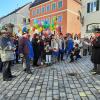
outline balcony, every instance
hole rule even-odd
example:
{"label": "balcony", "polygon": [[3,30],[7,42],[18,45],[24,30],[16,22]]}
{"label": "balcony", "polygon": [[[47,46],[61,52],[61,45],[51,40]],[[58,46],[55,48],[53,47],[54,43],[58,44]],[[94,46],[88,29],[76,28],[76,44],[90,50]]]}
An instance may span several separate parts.
{"label": "balcony", "polygon": [[87,25],[87,27],[86,32],[89,33],[100,33],[100,23],[94,23]]}

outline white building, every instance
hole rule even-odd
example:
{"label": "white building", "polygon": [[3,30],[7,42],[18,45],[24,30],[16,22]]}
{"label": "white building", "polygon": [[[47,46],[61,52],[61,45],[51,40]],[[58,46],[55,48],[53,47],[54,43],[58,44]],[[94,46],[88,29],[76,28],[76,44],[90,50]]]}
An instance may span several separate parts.
{"label": "white building", "polygon": [[0,19],[0,24],[2,25],[9,24],[10,23],[15,25],[13,26],[15,26],[13,31],[16,33],[18,33],[18,26],[21,25],[19,26],[23,27],[24,23],[29,24],[30,20],[29,22],[29,7],[31,3],[29,3],[25,5],[21,7],[20,7],[14,11],[5,16],[1,18]]}
{"label": "white building", "polygon": [[100,0],[81,0],[82,2],[82,10],[80,14],[81,17],[82,27],[81,29],[82,37],[86,37],[89,36],[89,38],[92,34],[100,32]]}

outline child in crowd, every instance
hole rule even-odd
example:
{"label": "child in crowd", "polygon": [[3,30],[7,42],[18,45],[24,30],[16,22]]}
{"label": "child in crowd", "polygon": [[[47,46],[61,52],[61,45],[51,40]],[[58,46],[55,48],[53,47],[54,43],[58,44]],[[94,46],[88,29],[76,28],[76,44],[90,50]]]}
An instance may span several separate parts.
{"label": "child in crowd", "polygon": [[51,51],[51,47],[48,41],[46,41],[45,47],[45,51],[46,57],[45,55],[46,59],[46,63],[47,65],[51,65],[51,58],[52,52]]}
{"label": "child in crowd", "polygon": [[74,62],[74,56],[76,61],[78,58],[81,58],[80,53],[80,49],[78,44],[76,44],[74,48],[72,50],[70,57],[71,61],[69,62]]}

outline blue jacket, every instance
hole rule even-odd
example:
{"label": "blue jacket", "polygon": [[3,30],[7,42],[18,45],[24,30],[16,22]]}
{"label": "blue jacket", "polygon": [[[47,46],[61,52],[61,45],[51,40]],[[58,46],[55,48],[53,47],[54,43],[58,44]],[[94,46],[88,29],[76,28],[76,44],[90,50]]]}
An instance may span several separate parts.
{"label": "blue jacket", "polygon": [[67,50],[69,53],[71,52],[74,46],[74,43],[72,39],[70,39],[72,38],[68,39]]}
{"label": "blue jacket", "polygon": [[25,42],[27,43],[29,50],[29,51],[28,55],[30,59],[33,59],[34,58],[34,54],[32,44],[30,41]]}

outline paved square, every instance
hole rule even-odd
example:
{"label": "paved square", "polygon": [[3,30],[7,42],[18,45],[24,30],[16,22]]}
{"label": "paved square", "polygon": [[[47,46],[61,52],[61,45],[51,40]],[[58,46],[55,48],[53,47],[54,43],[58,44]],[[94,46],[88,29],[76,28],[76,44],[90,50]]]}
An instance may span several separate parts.
{"label": "paved square", "polygon": [[46,67],[32,68],[33,75],[27,74],[22,70],[22,65],[15,65],[12,71],[14,75],[18,76],[10,82],[7,82],[3,81],[1,73],[0,76],[0,100],[100,100],[100,76],[98,75],[95,76],[90,73],[90,71],[93,67],[93,65],[91,62],[89,57],[83,57],[82,59],[78,61],[73,63],[69,63],[66,61],[61,62],[53,65],[49,67]]}

